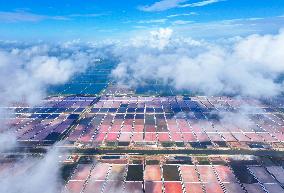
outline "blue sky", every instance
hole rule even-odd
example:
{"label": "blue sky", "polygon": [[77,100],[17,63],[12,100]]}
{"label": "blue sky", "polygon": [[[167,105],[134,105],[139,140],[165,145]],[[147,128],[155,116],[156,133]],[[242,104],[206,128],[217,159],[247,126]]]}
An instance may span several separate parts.
{"label": "blue sky", "polygon": [[62,41],[75,39],[79,39],[89,41],[95,40],[124,38],[153,29],[163,27],[168,27],[179,33],[198,38],[210,38],[226,36],[245,35],[255,33],[276,33],[280,28],[284,27],[284,0],[39,0],[0,0],[0,39],[5,40],[47,40]]}

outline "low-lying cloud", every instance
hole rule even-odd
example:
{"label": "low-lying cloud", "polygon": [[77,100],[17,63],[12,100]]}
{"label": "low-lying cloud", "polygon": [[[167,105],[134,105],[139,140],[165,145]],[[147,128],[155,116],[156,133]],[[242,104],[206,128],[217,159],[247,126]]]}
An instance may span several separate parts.
{"label": "low-lying cloud", "polygon": [[265,112],[260,108],[256,108],[256,107],[251,105],[244,102],[237,108],[239,109],[234,109],[234,112],[231,112],[223,110],[224,109],[218,111],[212,112],[215,113],[220,117],[220,123],[223,125],[235,125],[242,129],[253,128],[254,124],[253,120],[251,118],[252,115],[259,114],[264,114]]}
{"label": "low-lying cloud", "polygon": [[[64,84],[77,74],[86,71],[88,67],[97,64],[98,58],[102,58],[111,48],[107,46],[102,47],[89,43],[83,43],[76,41],[57,44],[38,43],[10,42],[1,41],[0,44],[0,122],[0,154],[12,152],[13,148],[18,148],[17,139],[14,129],[9,124],[9,118],[13,119],[14,113],[4,107],[14,106],[15,103],[24,103],[28,106],[32,107],[41,103],[46,96],[49,86]],[[55,193],[60,192],[61,185],[58,175],[60,165],[58,158],[60,154],[57,149],[53,149],[39,160],[36,156],[17,160],[11,164],[7,164],[7,168],[4,167],[0,172],[0,192],[13,193],[36,193],[40,192],[49,193]]]}
{"label": "low-lying cloud", "polygon": [[47,87],[51,85],[55,85],[62,84],[69,80],[74,74],[82,72],[90,65],[94,63],[95,56],[91,53],[78,50],[73,50],[69,47],[61,47],[41,44],[39,45],[35,45],[23,47],[17,46],[10,46],[0,49],[0,88],[1,92],[0,101],[1,99],[0,105],[7,105],[14,102],[22,101],[32,105],[38,103],[45,96]]}
{"label": "low-lying cloud", "polygon": [[17,141],[13,130],[6,121],[14,115],[4,107],[8,107],[15,103],[24,103],[30,106],[38,105],[46,97],[47,90],[50,85],[56,85],[63,84],[69,80],[74,74],[84,72],[88,66],[96,64],[96,59],[101,54],[93,48],[85,44],[83,45],[79,45],[72,43],[67,43],[60,45],[35,44],[31,45],[22,43],[9,43],[2,42],[0,45],[0,107],[0,122],[1,126],[0,137],[0,152],[7,151],[17,147]]}
{"label": "low-lying cloud", "polygon": [[11,193],[36,193],[40,192],[45,193],[57,193],[61,192],[62,184],[62,180],[60,177],[60,166],[59,157],[60,153],[57,149],[53,148],[42,158],[31,158],[27,157],[19,160],[7,166],[0,174],[0,192]]}
{"label": "low-lying cloud", "polygon": [[[0,47],[0,107],[4,107],[9,106],[13,103],[26,103],[31,106],[39,104],[46,96],[47,88],[51,85],[63,84],[71,78],[74,74],[84,72],[89,65],[95,65],[95,62],[100,53],[91,47],[80,45],[77,46],[72,43],[67,43],[60,45],[50,45],[44,44],[32,45],[28,45],[21,43],[3,43]],[[59,157],[60,153],[57,149],[53,149],[41,158],[34,157],[21,159],[11,163],[6,164],[4,169],[0,173],[0,192],[13,193],[36,193],[40,192],[45,193],[60,193],[62,186],[59,175],[60,169]],[[11,113],[5,111],[6,108],[0,108],[0,121],[1,125],[0,140],[0,153],[7,152],[12,149],[18,147],[17,138],[13,132],[13,128],[9,128],[9,125],[5,122],[9,118],[13,118]]]}
{"label": "low-lying cloud", "polygon": [[284,73],[284,34],[283,30],[274,35],[252,35],[242,38],[236,38],[225,41],[221,43],[215,43],[203,41],[198,41],[188,38],[179,38],[173,35],[172,29],[160,29],[160,30],[152,32],[146,37],[138,37],[116,50],[115,53],[120,60],[117,68],[113,70],[112,74],[118,82],[133,86],[144,84],[148,81],[156,80],[166,85],[170,85],[177,89],[187,90],[207,95],[235,95],[255,97],[270,97],[278,95],[283,91],[283,80],[279,80],[279,76]]}

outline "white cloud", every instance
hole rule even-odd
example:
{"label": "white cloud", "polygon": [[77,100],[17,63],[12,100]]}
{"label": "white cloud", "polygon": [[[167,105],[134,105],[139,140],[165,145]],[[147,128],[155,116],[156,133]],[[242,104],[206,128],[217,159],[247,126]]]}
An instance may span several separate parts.
{"label": "white cloud", "polygon": [[194,3],[184,4],[190,0],[162,0],[157,2],[156,2],[151,5],[149,5],[139,6],[138,9],[142,11],[149,12],[156,12],[163,11],[175,8],[194,7],[198,7],[205,6],[210,4],[217,3],[223,1],[227,1],[225,0],[207,0]]}
{"label": "white cloud", "polygon": [[122,48],[116,49],[116,54],[120,59],[120,63],[113,73],[119,82],[137,85],[142,84],[149,80],[156,80],[161,81],[165,84],[171,85],[177,89],[184,89],[208,95],[216,95],[231,94],[255,97],[266,97],[278,95],[283,91],[283,82],[277,83],[275,81],[278,76],[284,72],[283,58],[284,48],[284,32],[274,35],[253,35],[223,44],[213,44],[209,42],[200,42],[185,38],[173,38],[171,29],[166,29],[167,33],[163,30],[151,33],[149,37],[139,38],[133,40]]}
{"label": "white cloud", "polygon": [[[242,100],[242,104],[233,112],[226,111],[221,108],[221,109],[211,112],[211,114],[219,115],[217,116],[221,119],[219,119],[219,122],[215,122],[214,124],[221,124],[222,127],[229,128],[233,125],[244,130],[253,128],[255,125],[255,124],[251,118],[251,115],[257,114],[261,114],[266,113],[261,109],[256,109],[254,105],[253,107],[252,105],[247,103],[243,100]],[[241,99],[235,98],[235,100],[241,100]],[[260,102],[258,101],[254,101],[258,103]]]}
{"label": "white cloud", "polygon": [[223,1],[227,1],[225,0],[204,0],[206,1],[202,1],[194,3],[180,5],[180,7],[200,7],[208,5],[215,3],[221,2]]}
{"label": "white cloud", "polygon": [[[44,44],[32,45],[14,42],[6,43],[2,42],[0,46],[0,106],[10,106],[11,103],[18,102],[25,102],[31,105],[39,104],[46,95],[46,90],[49,85],[63,84],[71,78],[74,74],[82,72],[90,65],[95,65],[96,59],[101,53],[94,47],[78,42],[70,42],[60,45]],[[60,193],[61,183],[59,175],[59,153],[55,148],[41,159],[35,158],[27,158],[19,160],[13,163],[13,167],[5,171],[1,171],[0,176],[0,192],[15,193],[36,193],[40,192],[47,193]],[[17,143],[15,134],[12,129],[3,120],[3,115],[10,115],[0,107],[2,133],[0,133],[0,152],[7,151],[17,147]],[[9,132],[4,132],[6,127]]]}
{"label": "white cloud", "polygon": [[[12,48],[9,50],[0,50],[0,88],[2,93],[0,97],[1,101],[1,105],[7,105],[12,102],[26,100],[27,103],[33,104],[37,103],[44,97],[47,86],[57,84],[61,84],[69,80],[73,74],[81,72],[85,70],[87,66],[91,63],[93,59],[91,55],[83,52],[75,52],[66,53],[67,49],[52,47],[45,45],[41,45],[39,46],[33,46],[26,48]],[[58,54],[56,56],[51,52]],[[58,53],[56,53],[57,49]]]}
{"label": "white cloud", "polygon": [[147,26],[137,25],[135,26],[133,26],[133,28],[140,29],[147,29]]}
{"label": "white cloud", "polygon": [[[46,95],[46,90],[48,86],[53,85],[62,84],[69,80],[74,74],[82,72],[90,65],[95,64],[95,60],[98,53],[93,49],[90,53],[82,47],[78,48],[69,43],[65,44],[61,46],[40,44],[41,45],[29,45],[13,43],[7,45],[3,44],[0,47],[0,106],[3,107],[10,106],[11,103],[20,102],[27,103],[32,106],[33,105],[39,104]],[[3,109],[5,108],[0,108],[0,113],[1,117],[0,122],[2,130],[0,134],[0,152],[6,151],[17,147],[16,138],[17,138],[14,134],[13,128],[10,128],[5,121],[7,117],[2,117],[10,114]],[[0,184],[0,190],[1,190],[3,180]],[[0,191],[4,193],[8,191]]]}
{"label": "white cloud", "polygon": [[138,7],[139,10],[148,12],[163,11],[174,8],[181,6],[179,5],[181,4],[188,1],[189,0],[163,0],[159,1],[154,3],[155,4],[143,6]]}
{"label": "white cloud", "polygon": [[[17,147],[17,143],[16,136],[11,132],[2,132],[0,135],[0,153],[11,150],[12,149],[16,147]],[[6,129],[6,125],[5,125],[2,120],[1,123],[2,130]]]}
{"label": "white cloud", "polygon": [[[153,48],[161,50],[162,49],[166,46],[167,46],[169,42],[173,32],[171,29],[167,28],[162,28],[156,31],[150,31],[150,35],[151,34],[149,38],[141,37],[134,38],[131,40],[132,46],[138,48],[146,44],[150,47]],[[118,45],[118,50],[119,48],[122,45]]]}
{"label": "white cloud", "polygon": [[85,18],[97,17],[105,15],[106,14],[94,13],[84,14],[80,14],[60,15],[54,15],[56,16],[38,14],[29,12],[21,11],[11,11],[3,12],[5,11],[0,11],[0,22],[10,23],[19,22],[38,22],[44,20],[71,20],[72,18],[79,17],[87,17]]}
{"label": "white cloud", "polygon": [[[53,85],[62,84],[69,80],[74,74],[82,72],[90,65],[95,65],[96,58],[102,53],[91,46],[83,44],[79,42],[70,42],[60,45],[51,45],[46,44],[30,45],[22,43],[13,42],[7,43],[1,42],[0,49],[0,106],[10,106],[11,103],[18,102],[24,102],[33,105],[39,104],[46,95],[46,90],[49,85]],[[14,162],[12,167],[0,173],[0,192],[13,193],[36,193],[40,192],[47,193],[60,193],[61,183],[59,175],[60,168],[59,159],[59,153],[55,148],[41,159],[35,158],[26,158]],[[17,147],[17,143],[15,134],[12,129],[3,120],[3,115],[10,114],[3,111],[3,108],[0,108],[2,132],[0,134],[0,152],[7,151]],[[9,127],[8,132],[4,130]]]}
{"label": "white cloud", "polygon": [[185,16],[198,15],[196,12],[191,12],[189,13],[175,14],[170,15],[166,16],[169,18],[180,17]]}
{"label": "white cloud", "polygon": [[184,25],[188,24],[193,23],[193,21],[183,20],[176,20],[171,23],[174,25]]}
{"label": "white cloud", "polygon": [[4,11],[0,12],[0,22],[36,22],[41,21],[46,19],[61,20],[65,20],[68,18],[57,16],[49,16],[37,14],[26,12],[19,11],[15,12],[2,12]]}
{"label": "white cloud", "polygon": [[190,25],[180,26],[175,26],[173,29],[178,33],[184,36],[188,36],[196,38],[208,39],[229,38],[235,36],[246,36],[252,34],[257,34],[278,33],[279,29],[283,27],[284,18],[276,17],[270,18],[257,19],[251,18],[239,18],[230,20],[226,20],[207,22],[195,22]]}
{"label": "white cloud", "polygon": [[139,24],[147,24],[160,23],[164,23],[168,20],[166,19],[153,19],[151,20],[143,20],[136,22]]}
{"label": "white cloud", "polygon": [[57,193],[61,192],[62,183],[60,175],[59,151],[54,148],[48,152],[43,158],[25,158],[17,161],[9,168],[4,169],[0,174],[0,192],[11,193],[19,193],[17,192],[26,193],[36,193],[40,192],[45,193]]}
{"label": "white cloud", "polygon": [[72,14],[64,16],[66,17],[86,17],[84,18],[88,17],[92,18],[90,17],[95,17],[104,16],[108,14],[100,13],[88,13],[90,14],[86,13],[88,14]]}

